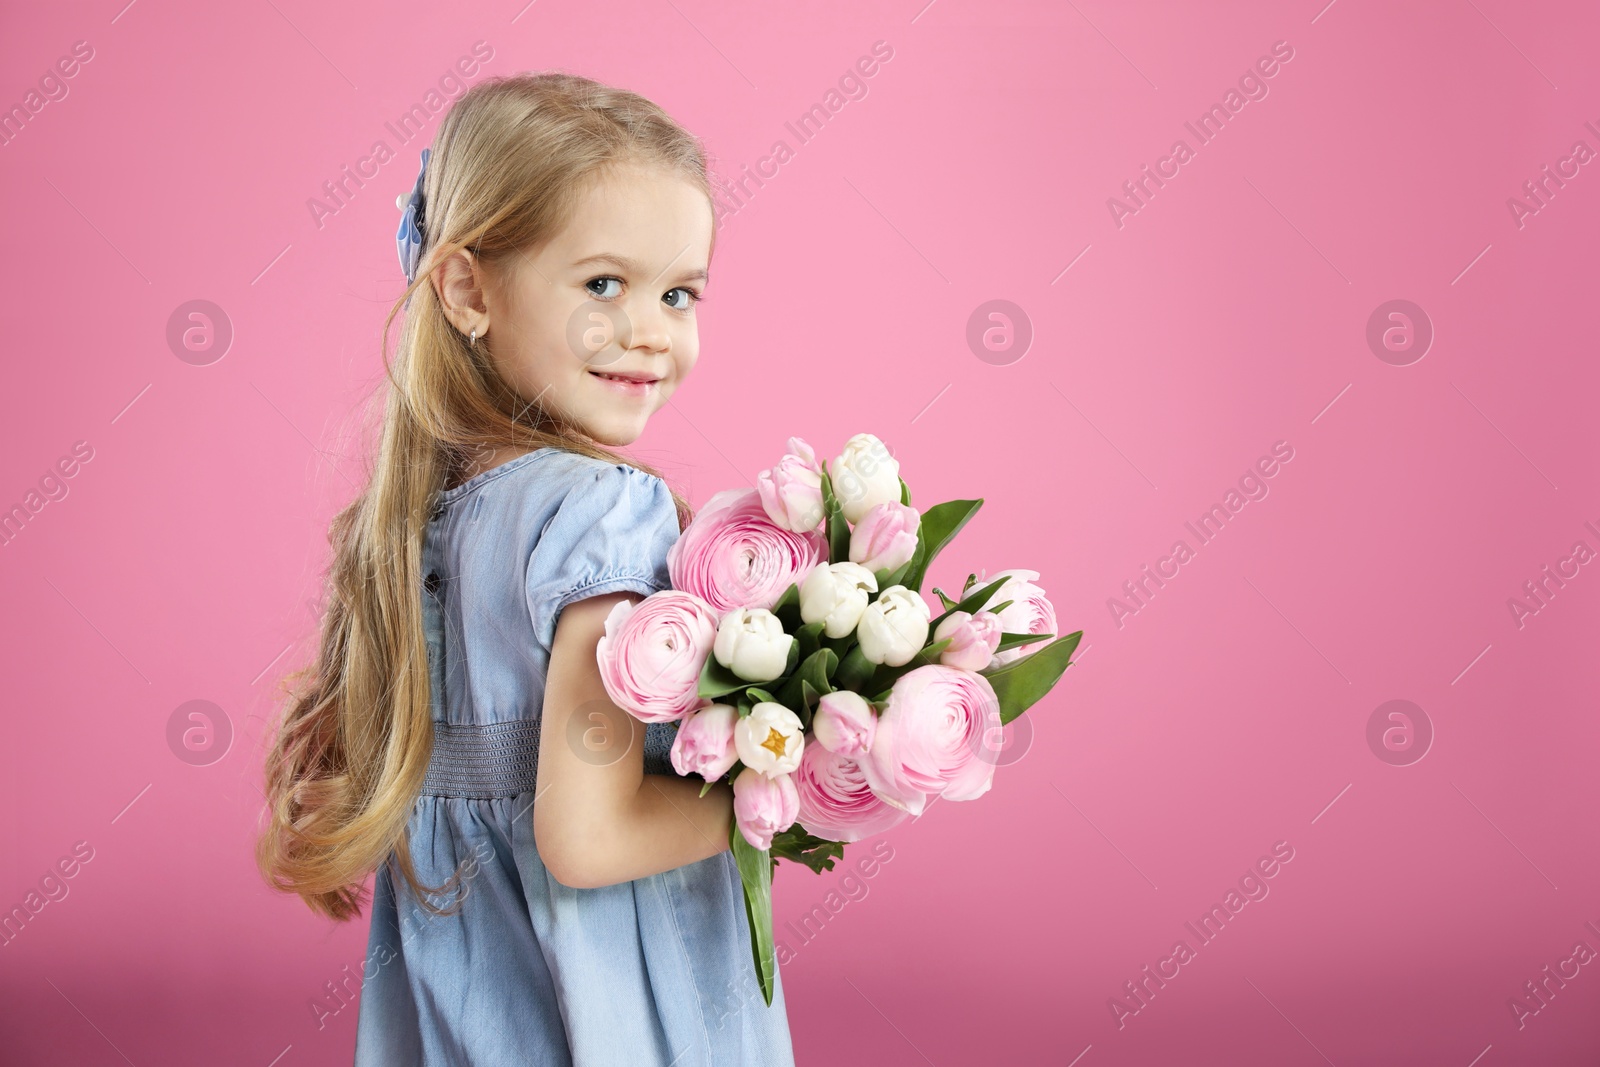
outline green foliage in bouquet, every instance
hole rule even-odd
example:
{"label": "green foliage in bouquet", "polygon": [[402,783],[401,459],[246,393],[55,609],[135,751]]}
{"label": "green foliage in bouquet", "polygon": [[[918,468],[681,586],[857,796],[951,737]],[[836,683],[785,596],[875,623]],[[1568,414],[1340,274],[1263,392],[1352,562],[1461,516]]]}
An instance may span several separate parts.
{"label": "green foliage in bouquet", "polygon": [[[1004,725],[1015,719],[1050,691],[1070,663],[1070,658],[1083,636],[1082,630],[1054,640],[1023,658],[981,672],[989,681],[999,700],[1001,721]],[[1037,640],[1039,635],[1005,635]],[[1001,647],[1006,648],[1003,637]],[[1028,643],[1024,640],[1015,643]]]}
{"label": "green foliage in bouquet", "polygon": [[775,864],[769,863],[766,851],[755,849],[744,837],[735,821],[730,820],[730,847],[741,877],[746,913],[751,933],[752,955],[765,1002],[770,1007],[773,998],[776,968],[776,955],[772,919],[771,879]]}
{"label": "green foliage in bouquet", "polygon": [[774,835],[770,850],[772,867],[776,868],[779,857],[804,864],[818,874],[833,869],[835,859],[842,859],[845,843],[821,839],[807,831],[797,822],[789,828]]}

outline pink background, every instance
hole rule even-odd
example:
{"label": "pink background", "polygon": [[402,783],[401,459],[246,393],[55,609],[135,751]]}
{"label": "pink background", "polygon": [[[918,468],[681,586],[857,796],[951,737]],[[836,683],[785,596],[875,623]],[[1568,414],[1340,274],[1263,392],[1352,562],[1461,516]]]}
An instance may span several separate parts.
{"label": "pink background", "polygon": [[[875,3],[769,8],[728,2],[348,5],[285,0],[239,6],[108,2],[11,8],[0,40],[7,108],[82,39],[94,56],[0,153],[10,267],[0,507],[18,503],[78,440],[94,455],[0,552],[6,694],[0,906],[18,905],[80,840],[94,855],[0,954],[0,1042],[7,1064],[348,1064],[355,1007],[317,1027],[309,1003],[365,953],[367,921],[333,926],[260,883],[252,863],[261,746],[277,677],[309,653],[327,521],[361,476],[359,405],[380,379],[378,327],[402,284],[392,238],[425,138],[401,146],[386,127],[480,39],[494,50],[477,77],[558,66],[644,92],[705,139],[730,177],[786,139],[795,155],[724,224],[702,315],[701,367],[638,444],[697,504],[773,462],[791,432],[827,451],[868,428],[892,444],[919,503],[983,494],[988,505],[932,576],[946,587],[978,568],[1034,567],[1084,649],[980,803],[941,805],[888,837],[894,856],[783,970],[800,1063],[1581,1064],[1600,1054],[1600,967],[1586,966],[1520,1027],[1507,1001],[1583,942],[1600,950],[1600,861],[1592,848],[1599,567],[1590,562],[1520,627],[1506,603],[1581,540],[1600,551],[1592,315],[1600,164],[1589,163],[1520,227],[1506,203],[1600,124],[1593,6],[1569,3],[1054,4]],[[1172,946],[1277,841],[1295,849],[1269,888],[1120,1028],[1107,1002]],[[1106,602],[1156,560],[1278,440],[1295,453],[1220,533],[1120,627]],[[1366,344],[1368,316],[1393,298],[1421,305],[1436,335],[1421,361],[1391,366]],[[165,732],[175,708],[197,698],[218,704],[235,732],[225,756],[203,767],[176,759]],[[1368,747],[1368,717],[1392,698],[1421,706],[1436,736],[1422,761],[1395,767]],[[164,337],[169,315],[194,298],[220,304],[236,334],[209,366],[179,361]],[[1184,130],[1280,40],[1294,55],[1210,145]],[[965,341],[969,315],[994,298],[1015,302],[1032,322],[1032,347],[979,359]],[[881,39],[894,54],[806,145],[786,129]],[[398,156],[319,229],[306,203],[381,138]],[[1119,228],[1106,202],[1182,136],[1196,155]],[[776,890],[780,933],[840,881],[784,866]]]}

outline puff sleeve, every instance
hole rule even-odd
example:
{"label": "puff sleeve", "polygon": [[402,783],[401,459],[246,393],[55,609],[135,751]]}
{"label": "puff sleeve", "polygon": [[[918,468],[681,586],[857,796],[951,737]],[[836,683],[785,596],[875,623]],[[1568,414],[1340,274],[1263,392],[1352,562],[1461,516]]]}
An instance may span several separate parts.
{"label": "puff sleeve", "polygon": [[559,614],[570,603],[589,597],[620,591],[633,591],[645,596],[668,587],[667,552],[679,535],[676,507],[670,489],[661,479],[624,463],[582,468],[533,545],[526,572],[526,598],[537,642],[547,651],[552,647]]}

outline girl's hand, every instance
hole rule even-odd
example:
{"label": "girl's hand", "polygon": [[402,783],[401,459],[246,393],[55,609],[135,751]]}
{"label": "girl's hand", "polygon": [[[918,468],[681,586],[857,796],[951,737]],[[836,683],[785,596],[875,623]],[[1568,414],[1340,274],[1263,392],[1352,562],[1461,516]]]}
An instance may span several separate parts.
{"label": "girl's hand", "polygon": [[609,700],[599,674],[595,653],[607,614],[619,600],[640,600],[637,594],[624,592],[591,597],[566,606],[557,622],[544,695],[533,821],[536,849],[555,880],[573,888],[594,888],[643,877],[702,860],[728,848],[733,795],[727,783],[717,783],[701,798],[701,780],[643,773],[644,724]]}

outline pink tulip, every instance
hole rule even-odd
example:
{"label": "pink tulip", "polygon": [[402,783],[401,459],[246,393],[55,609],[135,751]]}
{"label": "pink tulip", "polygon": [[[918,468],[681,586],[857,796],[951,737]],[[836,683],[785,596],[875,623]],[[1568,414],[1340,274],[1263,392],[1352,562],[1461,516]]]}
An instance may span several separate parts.
{"label": "pink tulip", "polygon": [[[1014,601],[998,614],[1002,630],[1009,633],[1031,633],[1056,634],[1057,620],[1055,612],[1043,589],[1033,582],[1040,576],[1037,571],[1011,568],[981,579],[967,589],[968,593],[1002,577],[1009,578],[990,598],[990,605],[999,605],[1009,600]],[[997,666],[1016,660],[1044,646],[1048,641],[1027,643],[994,654],[992,665]]]}
{"label": "pink tulip", "polygon": [[940,662],[944,665],[971,671],[980,671],[988,667],[1001,639],[1002,627],[999,617],[988,611],[980,611],[975,614],[957,611],[947,616],[935,629],[932,640],[936,642],[950,637],[952,643],[940,653]]}
{"label": "pink tulip", "polygon": [[788,451],[775,466],[758,474],[756,486],[765,511],[772,522],[783,529],[802,533],[816,530],[824,519],[823,498],[821,488],[821,468],[811,447],[797,436],[788,439]]}
{"label": "pink tulip", "polygon": [[665,589],[638,601],[620,600],[609,613],[597,645],[597,660],[603,685],[612,702],[645,723],[679,720],[699,705],[698,687],[700,675],[715,639],[718,618],[704,601],[688,593]]}
{"label": "pink tulip", "polygon": [[849,550],[850,561],[857,563],[872,571],[898,568],[912,558],[917,545],[920,514],[915,508],[896,502],[880,503],[869,509],[851,531]]}
{"label": "pink tulip", "polygon": [[984,675],[931,663],[909,672],[896,680],[880,717],[871,749],[861,763],[867,780],[876,796],[919,816],[930,798],[939,796],[956,801],[976,799],[991,787],[995,763],[981,758],[984,738],[996,736],[1002,727],[998,699]]}
{"label": "pink tulip", "polygon": [[694,594],[710,604],[719,617],[734,608],[771,608],[790,584],[796,583],[827,555],[826,538],[818,531],[798,533],[780,528],[768,517],[756,489],[726,490],[713,496],[668,551],[667,562],[673,588]]}
{"label": "pink tulip", "polygon": [[798,817],[799,803],[796,787],[791,774],[783,773],[770,777],[746,766],[734,780],[734,816],[741,833],[750,845],[759,850],[769,850],[774,835],[791,827]]}
{"label": "pink tulip", "polygon": [[808,745],[794,777],[799,799],[798,820],[808,832],[826,840],[854,842],[883,831],[908,818],[908,813],[885,802],[872,792],[859,760],[830,751],[819,745]]}
{"label": "pink tulip", "polygon": [[737,708],[726,704],[712,703],[693,712],[680,722],[670,752],[671,763],[679,775],[698,774],[707,781],[719,780],[738,759],[734,744],[734,727],[739,718]]}
{"label": "pink tulip", "polygon": [[847,690],[840,690],[823,695],[820,699],[812,724],[813,735],[819,746],[843,756],[860,757],[870,748],[877,725],[877,715],[868,702],[857,693]]}

